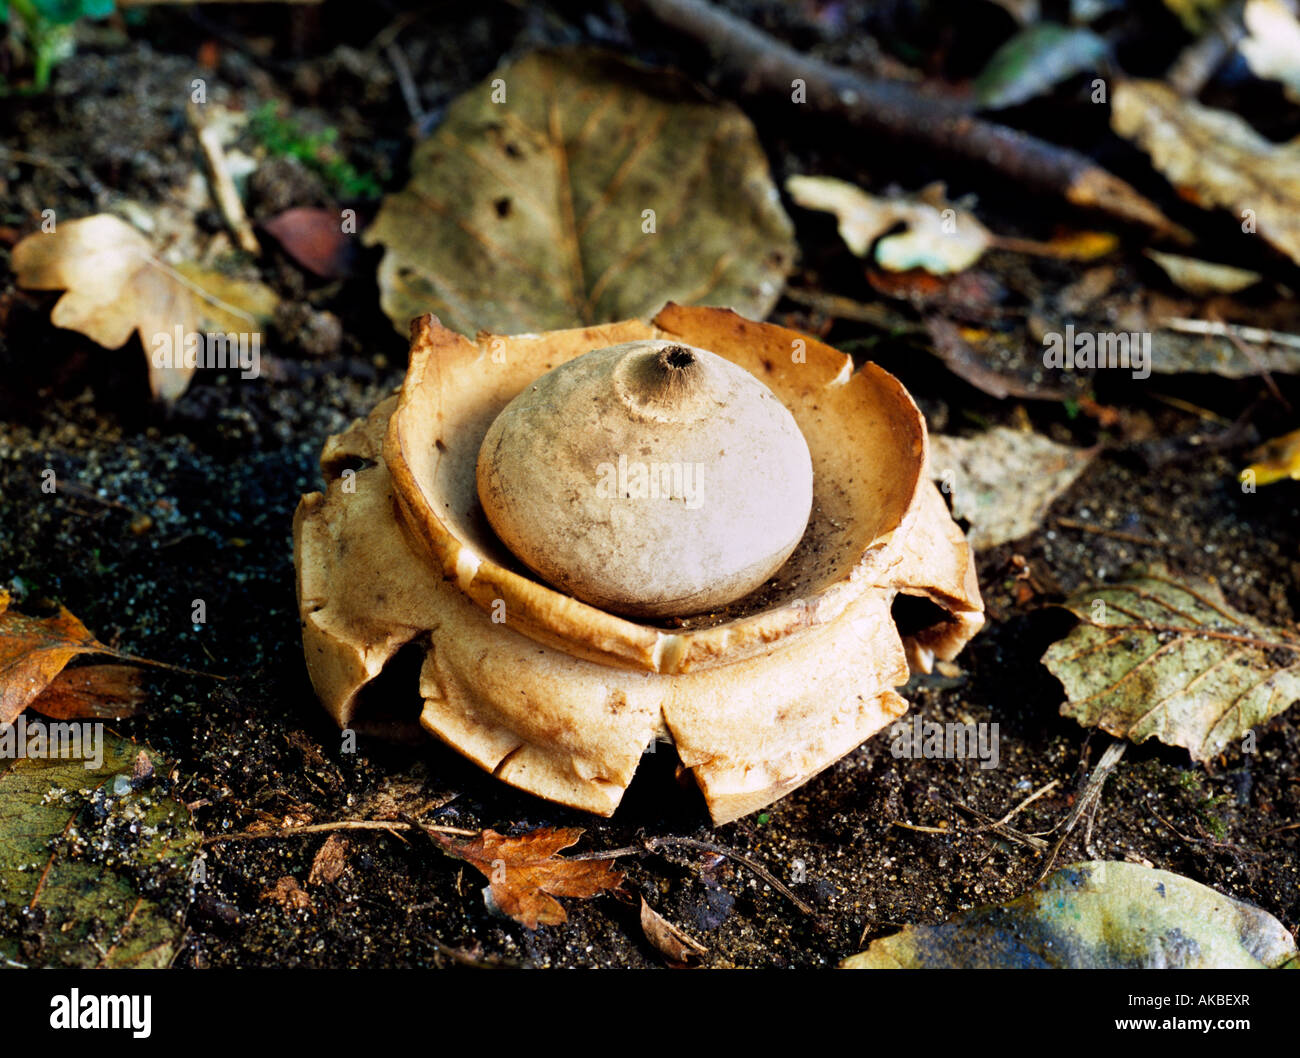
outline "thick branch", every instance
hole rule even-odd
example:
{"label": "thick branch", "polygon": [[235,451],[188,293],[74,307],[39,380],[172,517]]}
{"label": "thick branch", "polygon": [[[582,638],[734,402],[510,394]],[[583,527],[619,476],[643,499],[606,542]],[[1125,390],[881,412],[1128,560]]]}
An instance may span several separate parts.
{"label": "thick branch", "polygon": [[641,6],[668,27],[708,45],[724,69],[742,80],[743,90],[790,97],[796,80],[804,82],[807,103],[820,111],[845,118],[854,124],[903,139],[916,141],[995,170],[1025,186],[1063,197],[1076,206],[1100,210],[1165,234],[1184,235],[1150,200],[1083,154],[973,116],[953,101],[924,96],[911,84],[870,79],[800,53],[748,23],[703,0],[638,0]]}

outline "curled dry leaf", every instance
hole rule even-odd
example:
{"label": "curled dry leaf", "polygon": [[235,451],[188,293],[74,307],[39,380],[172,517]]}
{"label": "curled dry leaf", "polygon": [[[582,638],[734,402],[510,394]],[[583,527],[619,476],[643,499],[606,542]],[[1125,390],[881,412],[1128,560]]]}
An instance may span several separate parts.
{"label": "curled dry leaf", "polygon": [[1283,968],[1297,953],[1295,940],[1278,919],[1258,908],[1175,873],[1120,861],[1091,861],[1068,866],[1054,872],[1030,892],[1005,903],[978,907],[937,926],[908,926],[840,964],[847,969],[981,968],[1030,969],[1198,968],[1237,969]]}
{"label": "curled dry leaf", "polygon": [[1069,488],[1095,457],[1095,449],[1080,449],[1058,444],[1038,434],[998,426],[973,438],[931,436],[930,475],[950,497],[954,516],[970,523],[970,543],[977,551],[1015,540],[1037,529],[1053,501]]}
{"label": "curled dry leaf", "polygon": [[107,213],[59,223],[54,231],[30,234],[14,248],[12,262],[18,285],[32,289],[67,291],[52,308],[51,321],[57,326],[78,331],[106,348],[120,348],[137,331],[149,365],[150,384],[154,397],[172,401],[183,393],[196,368],[185,365],[175,341],[178,327],[183,337],[209,332],[225,335],[258,333],[274,311],[277,296],[260,283],[233,279],[190,263],[169,264],[155,255],[147,238],[128,223]]}
{"label": "curled dry leaf", "polygon": [[680,967],[696,963],[708,954],[708,949],[662,916],[641,897],[640,924],[647,939],[664,957],[672,965]]}
{"label": "curled dry leaf", "polygon": [[[785,185],[793,200],[803,207],[833,213],[839,222],[839,233],[852,253],[862,258],[875,246],[875,260],[883,267],[895,272],[919,268],[938,276],[959,272],[972,266],[992,242],[991,233],[969,212],[918,198],[887,199],[874,196],[852,184],[827,177],[792,176]],[[881,238],[886,232],[902,222],[908,231]]]}
{"label": "curled dry leaf", "polygon": [[1253,219],[1261,236],[1300,264],[1300,143],[1273,144],[1243,120],[1230,112],[1209,108],[1182,97],[1162,82],[1130,79],[1117,85],[1113,94],[1111,123],[1116,133],[1137,143],[1150,157],[1155,167],[1180,191],[1192,195],[1203,205],[1229,209],[1242,222]]}
{"label": "curled dry leaf", "polygon": [[483,330],[512,333],[603,322],[650,314],[668,300],[729,305],[746,314],[764,317],[775,303],[794,259],[793,227],[782,209],[753,127],[737,107],[708,100],[676,72],[642,67],[598,51],[535,52],[494,72],[489,79],[453,102],[441,127],[415,150],[408,187],[387,197],[363,241],[386,247],[378,278],[384,311],[404,335],[412,318],[431,312],[452,329],[471,335]]}
{"label": "curled dry leaf", "polygon": [[1061,708],[1062,715],[1138,743],[1154,736],[1167,744],[1185,747],[1196,761],[1205,761],[1221,752],[1255,726],[1279,714],[1300,699],[1300,637],[1289,631],[1271,627],[1231,608],[1216,585],[1176,580],[1163,566],[1136,567],[1121,583],[1083,587],[1062,604],[1081,622],[1043,655],[1044,664],[1063,684],[1069,699]]}
{"label": "curled dry leaf", "polygon": [[[670,741],[700,787],[714,821],[734,820],[789,793],[899,716],[907,705],[894,689],[908,679],[907,651],[890,609],[898,593],[929,598],[944,616],[907,636],[918,658],[952,659],[982,624],[982,608],[971,551],[924,472],[927,439],[922,416],[897,380],[871,363],[854,373],[852,359],[800,333],[719,310],[669,305],[654,318],[537,335],[461,337],[426,317],[413,324],[411,362],[402,392],[326,444],[321,460],[328,490],[304,497],[295,519],[295,556],[306,659],[317,694],[341,726],[352,724],[364,689],[405,643],[419,640],[426,654],[418,685],[424,727],[501,780],[560,803],[607,815],[615,810],[646,749],[658,739]],[[475,484],[480,445],[500,411],[539,375],[590,350],[641,339],[668,339],[712,351],[757,376],[792,413],[812,455],[815,503],[808,529],[785,565],[765,585],[720,610],[659,624],[632,620],[581,602],[530,575],[487,526]]]}
{"label": "curled dry leaf", "polygon": [[1300,480],[1300,429],[1266,442],[1249,455],[1254,462],[1240,475],[1240,480],[1260,485],[1266,485],[1290,478]]}
{"label": "curled dry leaf", "polygon": [[925,327],[931,339],[931,349],[951,372],[981,391],[999,400],[1014,397],[1025,399],[1060,401],[1065,399],[1067,392],[1042,382],[1043,368],[1041,361],[1031,361],[1026,370],[1023,355],[1003,355],[998,367],[993,366],[993,356],[997,353],[1011,354],[1014,336],[993,333],[980,329],[962,327],[945,317],[934,315],[926,318]]}
{"label": "curled dry leaf", "polygon": [[543,925],[558,925],[566,921],[565,908],[553,897],[588,898],[620,887],[625,876],[613,869],[613,861],[609,859],[566,859],[555,854],[577,843],[583,832],[582,828],[541,828],[516,837],[503,836],[489,829],[468,840],[433,832],[429,834],[446,853],[471,865],[489,879],[487,891],[495,908],[530,929]]}

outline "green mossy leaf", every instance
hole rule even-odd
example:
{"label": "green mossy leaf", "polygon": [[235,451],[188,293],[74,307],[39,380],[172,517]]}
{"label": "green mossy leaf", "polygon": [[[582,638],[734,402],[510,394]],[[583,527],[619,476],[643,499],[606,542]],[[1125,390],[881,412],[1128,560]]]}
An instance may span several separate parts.
{"label": "green mossy leaf", "polygon": [[165,789],[166,779],[146,785],[130,781],[147,759],[155,776],[165,776],[168,766],[155,752],[104,731],[102,763],[87,769],[85,759],[20,759],[0,762],[0,953],[0,964],[57,967],[166,967],[170,962],[184,933],[182,920],[189,893],[189,868],[201,842],[183,805]]}

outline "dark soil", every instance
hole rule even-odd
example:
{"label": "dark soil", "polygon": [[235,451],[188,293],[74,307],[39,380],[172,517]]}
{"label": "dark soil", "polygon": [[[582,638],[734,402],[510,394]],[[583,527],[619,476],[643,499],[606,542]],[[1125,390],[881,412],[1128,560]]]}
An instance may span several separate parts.
{"label": "dark soil", "polygon": [[[0,111],[4,145],[42,163],[0,157],[0,577],[22,609],[62,601],[102,640],[138,654],[229,677],[226,683],[151,672],[149,708],[119,729],[174,759],[204,835],[354,817],[383,794],[425,822],[514,833],[549,824],[587,828],[579,851],[628,846],[646,837],[687,836],[728,846],[765,865],[815,910],[805,913],[733,859],[684,847],[622,858],[631,889],[708,946],[711,966],[828,966],[903,922],[935,923],[974,905],[1019,895],[1045,867],[1039,853],[990,834],[966,808],[997,818],[1052,779],[1060,784],[1016,818],[1021,831],[1045,831],[1066,815],[1109,738],[1058,717],[1064,691],[1038,660],[1071,619],[1050,604],[1075,588],[1151,559],[1219,581],[1232,605],[1292,629],[1300,612],[1300,482],[1243,493],[1234,479],[1250,440],[1296,427],[1260,381],[1165,377],[1099,381],[1095,399],[1122,412],[1109,426],[1062,403],[995,401],[955,378],[918,344],[784,302],[773,316],[896,371],[939,431],[1024,422],[1059,440],[1106,449],[1031,537],[979,556],[989,624],[960,657],[957,674],[916,679],[904,692],[924,718],[1001,724],[1002,763],[895,759],[879,736],[764,813],[711,829],[697,793],[677,783],[671,750],[648,756],[615,818],[601,821],[510,790],[429,739],[405,743],[363,733],[356,753],[346,753],[305,676],[294,597],[290,521],[300,495],[321,485],[316,461],[323,441],[397,386],[404,370],[405,346],[378,308],[373,254],[361,256],[350,279],[325,285],[270,248],[261,270],[301,320],[333,313],[343,338],[325,354],[284,323],[255,382],[204,371],[170,411],[150,406],[140,346],[110,352],[47,322],[56,295],[17,290],[6,250],[52,207],[66,219],[98,212],[125,198],[157,204],[196,170],[196,150],[183,113],[191,77],[206,77],[211,98],[252,109],[265,100],[287,100],[298,120],[336,129],[350,161],[392,189],[404,181],[410,117],[383,49],[368,45],[396,16],[408,18],[397,35],[432,123],[448,100],[489,73],[502,57],[549,43],[636,43],[633,51],[706,77],[702,55],[610,10],[495,4],[466,17],[455,6],[404,17],[382,5],[327,5],[316,17],[289,10],[193,15],[160,10],[123,35],[93,39],[57,71],[52,92]],[[177,966],[420,966],[473,960],[543,966],[653,966],[662,962],[640,934],[636,905],[608,897],[567,903],[569,923],[532,932],[490,912],[482,897],[483,880],[414,835],[350,832],[343,875],[309,888],[311,909],[292,910],[265,895],[288,875],[303,885],[325,834],[211,843]],[[1258,730],[1257,750],[1192,766],[1185,752],[1153,744],[1130,747],[1106,786],[1087,847],[1081,825],[1062,846],[1057,862],[1127,858],[1184,874],[1265,908],[1294,932],[1300,927],[1300,830],[1278,829],[1300,818],[1300,714],[1295,709]],[[815,122],[789,127],[752,107],[778,181],[791,172],[828,172],[877,188],[947,178],[953,193],[979,192],[984,222],[1006,233],[1045,239],[1057,223],[1084,223],[1050,200],[1031,202],[940,157],[860,143]],[[797,211],[803,262],[793,286],[877,299],[824,217]],[[979,265],[1024,312],[1050,303],[1078,269],[994,253]],[[870,69],[879,57],[783,12],[785,4],[735,5],[804,48]],[[292,165],[261,179],[254,219],[330,194]],[[1203,418],[1168,404],[1169,396],[1231,420],[1252,409],[1245,432],[1221,445]],[[1125,294],[1156,282],[1135,238],[1118,260]],[[902,3],[892,5],[895,38],[937,54]],[[1151,546],[1056,525],[1057,517],[1155,540]],[[1158,185],[1112,143],[1124,175]],[[53,496],[39,488],[48,467],[61,484]],[[1300,407],[1300,387],[1279,378],[1283,394]]]}

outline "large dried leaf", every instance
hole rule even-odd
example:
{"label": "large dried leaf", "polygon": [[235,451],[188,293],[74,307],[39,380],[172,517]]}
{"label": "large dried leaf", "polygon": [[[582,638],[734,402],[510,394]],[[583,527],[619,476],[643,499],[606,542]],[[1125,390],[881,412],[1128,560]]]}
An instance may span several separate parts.
{"label": "large dried leaf", "polygon": [[534,53],[500,70],[451,104],[444,124],[414,152],[408,187],[387,197],[364,242],[387,248],[378,276],[384,311],[405,336],[411,318],[432,311],[445,325],[470,336],[481,330],[512,334],[652,315],[666,302],[724,305],[760,319],[774,306],[794,258],[793,236],[750,121],[735,107],[707,101],[677,73],[635,66],[597,51]]}
{"label": "large dried leaf", "polygon": [[940,968],[1095,969],[1132,968],[1281,968],[1297,954],[1294,938],[1277,919],[1262,910],[1177,874],[1126,862],[1094,861],[1067,866],[1051,874],[1035,889],[1007,903],[977,907],[937,926],[908,926],[896,934],[877,940],[865,951],[844,961],[842,967],[856,969]]}
{"label": "large dried leaf", "polygon": [[582,828],[541,828],[517,837],[504,836],[489,829],[472,838],[460,840],[436,833],[431,834],[447,853],[472,865],[489,879],[488,892],[497,909],[530,929],[543,925],[557,925],[566,921],[565,910],[553,896],[589,898],[620,886],[624,876],[613,869],[611,859],[572,860],[559,857],[556,853],[575,844],[583,833]]}
{"label": "large dried leaf", "polygon": [[1231,609],[1215,585],[1180,582],[1161,566],[1137,567],[1121,583],[1086,587],[1072,594],[1064,604],[1081,622],[1043,655],[1043,662],[1065,687],[1069,699],[1061,708],[1061,714],[1138,743],[1154,736],[1167,744],[1185,747],[1198,762],[1215,756],[1253,727],[1282,712],[1300,698],[1300,638]]}
{"label": "large dried leaf", "polygon": [[1052,502],[1071,485],[1092,460],[1095,451],[1062,445],[1036,434],[999,426],[973,438],[930,435],[930,475],[950,497],[954,516],[970,522],[969,540],[976,551],[1023,537],[1038,527]]}
{"label": "large dried leaf", "polygon": [[1242,119],[1228,112],[1209,108],[1182,97],[1162,82],[1130,79],[1117,85],[1112,100],[1112,126],[1118,134],[1134,141],[1151,156],[1153,164],[1172,184],[1204,205],[1228,208],[1242,222],[1253,217],[1259,234],[1300,264],[1300,143],[1274,144],[1263,137]]}
{"label": "large dried leaf", "polygon": [[16,760],[0,772],[0,964],[76,967],[164,967],[169,964],[184,933],[183,916],[188,899],[189,868],[201,842],[182,803],[139,778],[168,771],[164,760],[134,744],[102,731],[103,760],[89,769],[86,760],[29,757]]}
{"label": "large dried leaf", "polygon": [[106,348],[120,348],[137,331],[148,361],[151,390],[155,397],[172,401],[183,393],[195,369],[181,364],[155,364],[151,354],[156,336],[173,337],[178,327],[185,333],[260,334],[278,299],[263,284],[234,279],[187,262],[173,267],[155,255],[147,238],[128,223],[106,213],[77,220],[60,222],[54,231],[30,234],[14,248],[12,262],[18,285],[32,289],[67,291],[52,308],[51,321],[57,326],[78,331]]}
{"label": "large dried leaf", "polygon": [[[833,213],[839,223],[839,233],[855,256],[865,256],[875,246],[875,259],[881,266],[894,272],[920,268],[937,276],[960,272],[973,265],[990,245],[993,236],[972,214],[943,203],[914,198],[891,199],[874,196],[850,183],[829,177],[793,176],[786,181],[786,189],[796,203],[807,208]],[[880,238],[900,223],[907,227],[905,232]]]}

